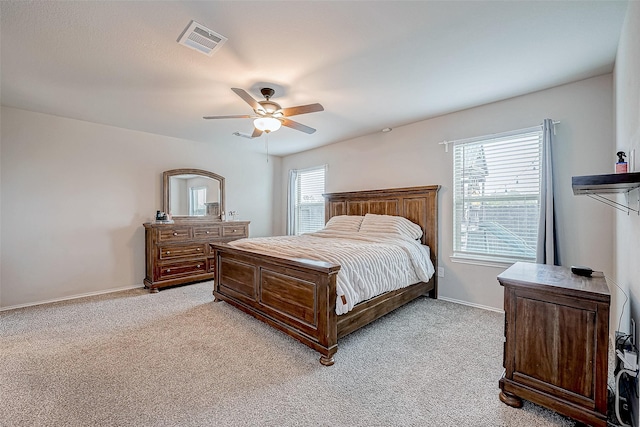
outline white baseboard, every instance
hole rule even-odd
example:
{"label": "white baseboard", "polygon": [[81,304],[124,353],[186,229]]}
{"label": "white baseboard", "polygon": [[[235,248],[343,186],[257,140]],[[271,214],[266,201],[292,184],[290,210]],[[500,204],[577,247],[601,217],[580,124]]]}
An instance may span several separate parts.
{"label": "white baseboard", "polygon": [[477,304],[451,298],[438,296],[438,299],[458,304],[469,306],[486,310],[500,313],[504,313],[504,310],[493,307]]}
{"label": "white baseboard", "polygon": [[70,300],[86,297],[99,295],[116,292],[134,289],[143,288],[145,285],[135,285],[133,286],[127,286],[123,287],[91,292],[60,298],[29,303],[16,305],[5,307],[0,307],[0,312],[5,311],[39,305]]}

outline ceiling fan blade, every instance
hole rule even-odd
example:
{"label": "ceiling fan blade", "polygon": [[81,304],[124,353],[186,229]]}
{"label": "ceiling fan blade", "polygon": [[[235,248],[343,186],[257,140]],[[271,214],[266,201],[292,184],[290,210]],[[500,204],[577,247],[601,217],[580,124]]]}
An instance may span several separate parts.
{"label": "ceiling fan blade", "polygon": [[255,127],[251,137],[254,138],[258,137],[262,135],[263,131],[260,130],[256,128]]}
{"label": "ceiling fan blade", "polygon": [[239,96],[255,110],[263,109],[263,107],[248,93],[244,90],[239,88],[232,88],[232,92],[233,91]]}
{"label": "ceiling fan blade", "polygon": [[310,104],[301,106],[291,107],[282,109],[282,113],[285,117],[303,114],[315,112],[324,111],[324,109],[322,105],[318,103],[313,103],[315,104]]}
{"label": "ceiling fan blade", "polygon": [[205,116],[202,118],[207,119],[220,119],[239,118],[250,118],[253,116],[247,115],[227,115],[225,116]]}
{"label": "ceiling fan blade", "polygon": [[284,118],[282,119],[280,119],[280,120],[284,126],[309,134],[315,133],[316,129],[310,127],[294,121]]}

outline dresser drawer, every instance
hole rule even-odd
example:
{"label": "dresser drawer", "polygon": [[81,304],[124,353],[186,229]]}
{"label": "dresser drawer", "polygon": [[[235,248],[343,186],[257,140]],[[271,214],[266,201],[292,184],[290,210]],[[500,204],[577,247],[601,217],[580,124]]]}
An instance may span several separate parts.
{"label": "dresser drawer", "polygon": [[222,236],[225,237],[246,237],[247,234],[245,225],[224,225],[222,228]]}
{"label": "dresser drawer", "polygon": [[194,233],[194,238],[221,237],[221,227],[217,226],[213,227],[194,227],[193,231]]}
{"label": "dresser drawer", "polygon": [[194,244],[190,245],[183,245],[159,246],[159,259],[163,260],[167,260],[187,257],[202,256],[205,252],[206,248],[205,244]]}
{"label": "dresser drawer", "polygon": [[160,266],[159,278],[163,280],[175,277],[192,275],[207,272],[207,259],[202,259],[200,260],[189,261],[173,264],[167,264]]}
{"label": "dresser drawer", "polygon": [[160,242],[178,241],[185,241],[190,239],[190,227],[185,227],[183,228],[178,228],[162,229],[158,230],[158,237]]}

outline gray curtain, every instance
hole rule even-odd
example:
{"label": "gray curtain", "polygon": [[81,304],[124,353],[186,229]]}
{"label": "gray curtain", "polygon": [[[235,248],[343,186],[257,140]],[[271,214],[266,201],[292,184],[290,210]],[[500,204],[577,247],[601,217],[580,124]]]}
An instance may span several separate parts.
{"label": "gray curtain", "polygon": [[286,231],[287,235],[294,235],[296,227],[295,224],[295,220],[296,190],[297,190],[296,183],[298,175],[298,170],[289,170],[289,178],[287,196],[287,222]]}
{"label": "gray curtain", "polygon": [[542,264],[560,265],[559,257],[556,242],[555,215],[553,185],[552,150],[554,130],[553,120],[549,119],[545,119],[542,126],[543,130],[543,134],[541,164],[541,188],[540,213],[537,244],[536,262]]}

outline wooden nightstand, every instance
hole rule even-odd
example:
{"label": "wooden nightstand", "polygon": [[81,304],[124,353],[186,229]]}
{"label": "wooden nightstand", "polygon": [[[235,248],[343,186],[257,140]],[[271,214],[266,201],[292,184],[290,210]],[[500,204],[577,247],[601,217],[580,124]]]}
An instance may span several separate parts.
{"label": "wooden nightstand", "polygon": [[607,367],[610,296],[607,284],[601,273],[594,272],[594,277],[584,277],[573,274],[568,268],[555,266],[518,262],[497,277],[504,290],[505,332],[504,361],[505,373],[499,382],[501,399],[506,405],[521,407],[523,398],[589,425],[607,427]]}

